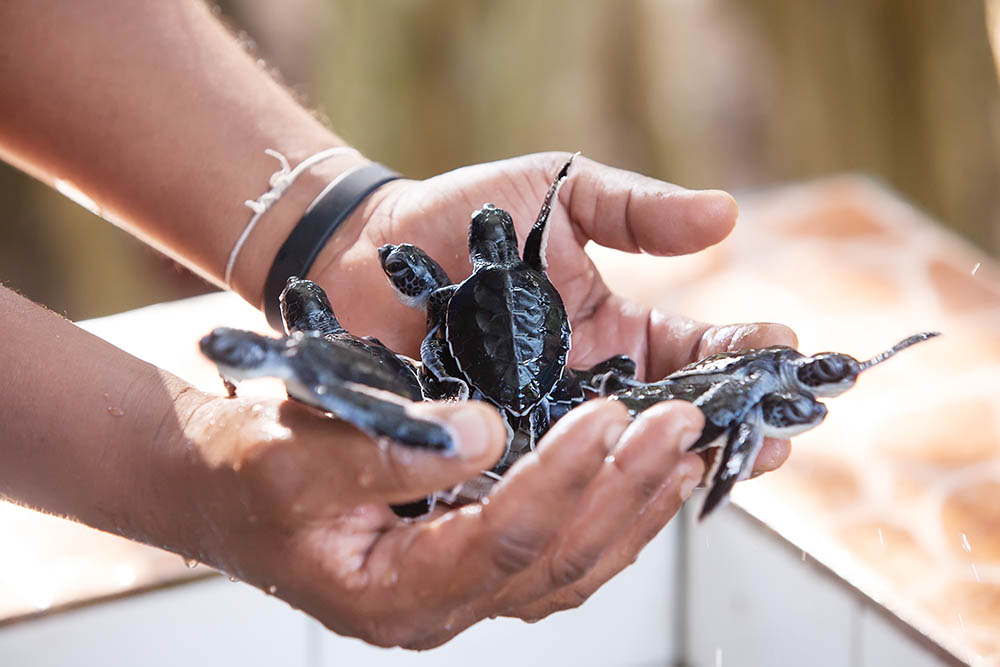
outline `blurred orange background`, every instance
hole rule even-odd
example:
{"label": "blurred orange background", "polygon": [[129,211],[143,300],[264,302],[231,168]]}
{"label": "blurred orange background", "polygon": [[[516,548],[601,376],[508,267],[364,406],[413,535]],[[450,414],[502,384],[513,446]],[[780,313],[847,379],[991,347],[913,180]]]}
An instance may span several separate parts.
{"label": "blurred orange background", "polygon": [[[1000,254],[1000,98],[988,30],[988,5],[950,0],[849,0],[837,3],[803,3],[792,0],[557,0],[541,3],[530,0],[286,0],[280,3],[229,0],[219,5],[221,15],[300,98],[368,156],[418,178],[466,164],[548,149],[581,150],[589,157],[692,187],[720,187],[737,191],[848,170],[874,175],[990,254]],[[93,317],[212,289],[180,267],[51,190],[0,163],[0,193],[5,219],[0,228],[0,281],[74,319]]]}

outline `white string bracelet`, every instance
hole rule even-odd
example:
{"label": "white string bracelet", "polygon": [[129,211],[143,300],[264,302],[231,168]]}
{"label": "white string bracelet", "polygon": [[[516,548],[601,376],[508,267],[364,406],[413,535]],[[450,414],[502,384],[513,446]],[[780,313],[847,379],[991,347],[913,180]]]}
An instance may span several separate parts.
{"label": "white string bracelet", "polygon": [[313,166],[329,158],[340,155],[360,155],[359,151],[351,147],[339,146],[320,151],[305,159],[292,170],[285,156],[276,150],[265,149],[265,153],[277,159],[281,164],[280,169],[272,174],[269,180],[270,189],[255,200],[248,200],[243,203],[254,212],[250,220],[236,241],[229,254],[224,273],[224,282],[227,287],[232,287],[232,275],[238,255],[258,221],[281,197],[299,175]]}

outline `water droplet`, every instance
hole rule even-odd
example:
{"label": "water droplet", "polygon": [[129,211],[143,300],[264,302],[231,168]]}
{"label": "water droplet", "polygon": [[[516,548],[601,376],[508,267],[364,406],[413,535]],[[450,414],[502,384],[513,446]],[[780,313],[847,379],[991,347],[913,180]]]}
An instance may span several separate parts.
{"label": "water droplet", "polygon": [[963,549],[967,552],[971,553],[971,546],[965,533],[960,533],[960,537]]}
{"label": "water droplet", "polygon": [[273,584],[269,586],[267,590],[269,594],[273,595],[277,593],[278,587]]}
{"label": "water droplet", "polygon": [[103,397],[106,401],[110,400],[110,398],[109,393],[105,392],[103,393]]}
{"label": "water droplet", "polygon": [[389,586],[394,585],[398,582],[399,578],[399,574],[397,570],[391,570],[385,574],[382,579],[383,586]]}
{"label": "water droplet", "polygon": [[489,504],[491,499],[487,496],[488,497],[484,497],[479,501],[481,505],[485,506]]}
{"label": "water droplet", "polygon": [[195,559],[191,558],[184,560],[185,564],[188,569],[193,569],[199,565],[199,561]]}
{"label": "water droplet", "polygon": [[258,414],[263,411],[263,407],[260,403],[255,403],[251,408],[251,413],[254,414]]}
{"label": "water droplet", "polygon": [[977,262],[972,269],[970,273],[970,275],[975,276],[976,274],[980,268],[982,263],[981,262]]}
{"label": "water droplet", "polygon": [[320,395],[323,395],[327,393],[328,389],[325,385],[321,385],[317,387],[316,386],[315,392]]}
{"label": "water droplet", "polygon": [[37,610],[44,611],[51,607],[53,600],[53,596],[47,591],[35,591],[30,596],[30,602]]}
{"label": "water droplet", "polygon": [[604,462],[607,464],[611,464],[615,462],[616,458],[613,454],[610,454],[605,457]]}
{"label": "water droplet", "polygon": [[239,583],[240,581],[239,579],[233,576],[229,576],[228,579],[231,583]]}
{"label": "water droplet", "polygon": [[122,587],[128,587],[135,583],[137,576],[135,570],[127,564],[123,563],[120,563],[113,567],[112,575],[116,583]]}
{"label": "water droplet", "polygon": [[365,488],[370,487],[375,480],[375,474],[368,468],[364,468],[359,474],[357,478],[357,482],[360,487]]}
{"label": "water droplet", "polygon": [[884,538],[883,532],[881,528],[878,528],[878,536],[880,544],[884,546],[885,543]]}
{"label": "water droplet", "polygon": [[974,577],[977,582],[977,583],[981,583],[981,579],[975,564],[973,563],[972,562],[971,567]]}
{"label": "water droplet", "polygon": [[125,415],[124,411],[117,407],[109,406],[106,410],[109,415],[113,417],[121,417]]}

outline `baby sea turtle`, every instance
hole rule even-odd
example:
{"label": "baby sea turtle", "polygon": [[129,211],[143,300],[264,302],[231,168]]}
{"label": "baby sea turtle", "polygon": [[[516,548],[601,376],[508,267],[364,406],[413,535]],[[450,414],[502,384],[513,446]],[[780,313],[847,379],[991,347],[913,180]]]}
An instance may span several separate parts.
{"label": "baby sea turtle", "polygon": [[[412,401],[423,400],[416,364],[407,358],[396,354],[374,337],[357,337],[343,328],[336,317],[326,292],[316,283],[293,276],[288,279],[280,297],[280,310],[286,333],[290,335],[297,333],[320,336],[337,345],[347,346],[365,354],[386,373],[386,377],[393,378],[401,382],[387,383],[377,387],[400,395]],[[433,498],[425,498],[409,503],[389,506],[398,516],[415,517],[429,513],[433,508]]]}
{"label": "baby sea turtle", "polygon": [[[379,250],[381,264],[397,296],[408,305],[425,309],[427,314],[427,334],[422,349],[430,347],[445,372],[445,381],[441,382],[425,363],[421,378],[425,396],[430,399],[465,398],[488,400],[478,387],[468,385],[465,380],[455,380],[460,373],[443,340],[436,337],[442,331],[442,319],[446,317],[450,297],[455,287],[443,268],[422,250],[410,244],[384,245]],[[529,425],[507,411],[508,423],[516,439],[520,434],[531,440],[541,438],[551,425],[579,403],[594,395],[603,395],[621,386],[623,380],[634,378],[636,363],[626,355],[616,355],[588,369],[565,368],[562,376],[536,411],[534,424],[530,434],[516,432]],[[492,471],[498,473],[505,471],[528,446],[520,448],[514,445]]]}
{"label": "baby sea turtle", "polygon": [[748,478],[765,437],[787,438],[816,427],[825,417],[828,409],[815,398],[837,396],[853,386],[859,374],[912,345],[939,335],[936,331],[910,336],[884,352],[862,363],[847,354],[825,352],[808,357],[789,347],[781,346],[715,355],[689,365],[654,383],[625,382],[628,386],[612,394],[612,398],[623,402],[634,415],[661,401],[679,399],[690,401],[701,409],[705,418],[705,426],[700,438],[690,447],[691,452],[721,447],[710,472],[709,490],[699,515],[701,520],[724,502],[736,483]]}
{"label": "baby sea turtle", "polygon": [[[400,296],[414,305],[425,304],[428,315],[428,332],[421,346],[421,360],[432,379],[431,383],[450,391],[456,398],[466,398],[474,391],[505,412],[516,433],[523,418],[529,421],[524,429],[532,442],[547,424],[547,398],[563,375],[571,340],[570,324],[561,297],[546,275],[545,249],[550,209],[561,183],[566,179],[573,157],[561,167],[545,198],[538,217],[527,237],[523,260],[518,251],[517,238],[510,214],[490,203],[473,213],[469,231],[469,250],[474,273],[456,286],[433,260],[416,265],[402,260],[390,245],[379,249],[383,267]],[[411,276],[418,276],[420,280],[410,283]]]}
{"label": "baby sea turtle", "polygon": [[408,446],[449,454],[454,451],[453,439],[444,425],[410,416],[406,411],[404,400],[393,400],[392,394],[402,397],[412,396],[412,384],[370,351],[359,347],[354,342],[298,331],[289,336],[276,339],[237,329],[217,328],[200,341],[201,352],[216,364],[231,396],[235,394],[235,384],[245,379],[261,377],[275,377],[284,381],[289,397],[334,415],[375,436],[382,436]]}
{"label": "baby sea turtle", "polygon": [[335,315],[325,291],[317,283],[293,276],[288,279],[280,297],[280,309],[285,330],[289,336],[297,332],[320,336],[337,345],[343,345],[365,353],[390,376],[399,381],[375,387],[398,394],[412,401],[421,401],[423,398],[416,365],[411,360],[395,353],[372,336],[360,337],[355,336],[342,327]]}

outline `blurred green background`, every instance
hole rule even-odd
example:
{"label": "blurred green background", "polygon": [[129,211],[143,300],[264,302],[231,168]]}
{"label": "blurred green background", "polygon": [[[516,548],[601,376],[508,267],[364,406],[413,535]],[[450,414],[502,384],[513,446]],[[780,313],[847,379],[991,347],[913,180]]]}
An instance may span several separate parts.
{"label": "blurred green background", "polygon": [[[228,0],[219,4],[220,13],[287,85],[365,154],[417,178],[466,164],[543,150],[580,150],[592,158],[689,186],[742,190],[848,170],[874,175],[990,254],[1000,254],[1000,98],[989,33],[992,0],[848,0],[804,3],[796,0],[302,0]],[[185,270],[13,168],[0,164],[0,194],[5,218],[0,230],[0,281],[77,320],[210,290]]]}

